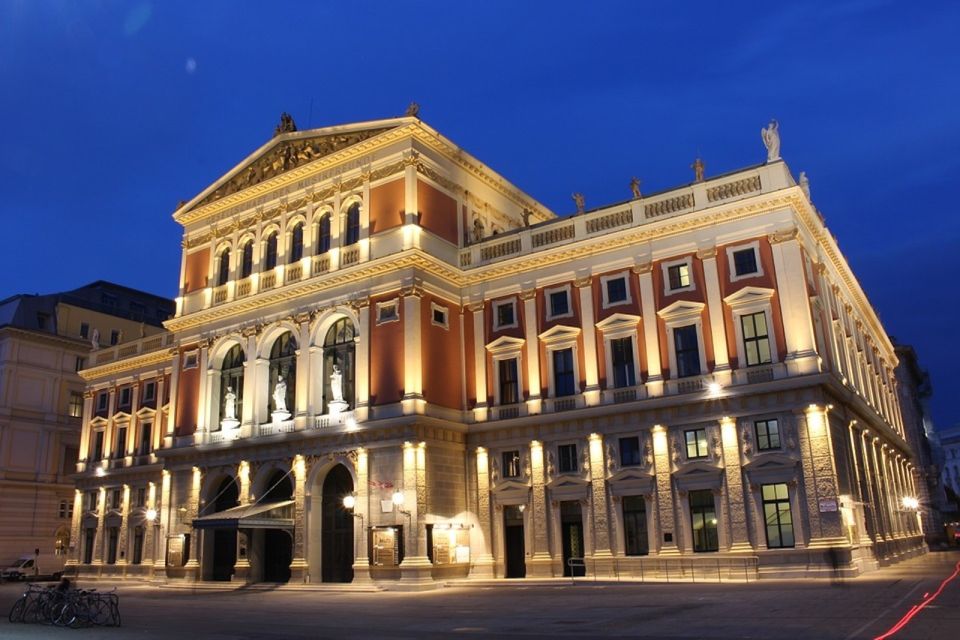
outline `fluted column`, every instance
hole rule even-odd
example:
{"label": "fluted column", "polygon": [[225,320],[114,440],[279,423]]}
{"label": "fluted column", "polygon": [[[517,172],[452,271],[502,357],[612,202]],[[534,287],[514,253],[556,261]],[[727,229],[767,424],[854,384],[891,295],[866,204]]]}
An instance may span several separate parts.
{"label": "fluted column", "polygon": [[494,574],[494,559],[492,553],[492,546],[490,500],[490,484],[488,451],[483,447],[478,447],[476,451],[477,511],[478,522],[483,545],[470,573],[471,577],[484,578],[492,578]]}

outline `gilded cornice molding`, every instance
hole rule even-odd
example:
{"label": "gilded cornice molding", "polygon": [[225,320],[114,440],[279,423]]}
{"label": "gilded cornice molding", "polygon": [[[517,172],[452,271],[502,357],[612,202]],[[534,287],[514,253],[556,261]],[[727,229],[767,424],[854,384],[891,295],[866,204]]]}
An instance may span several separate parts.
{"label": "gilded cornice molding", "polygon": [[171,356],[169,349],[161,349],[151,353],[125,358],[109,363],[82,370],[78,373],[85,381],[90,382],[103,377],[113,376],[136,369],[162,364],[169,364]]}
{"label": "gilded cornice molding", "polygon": [[577,288],[581,288],[588,287],[592,284],[592,279],[589,275],[584,277],[579,277],[574,280],[574,286]]}

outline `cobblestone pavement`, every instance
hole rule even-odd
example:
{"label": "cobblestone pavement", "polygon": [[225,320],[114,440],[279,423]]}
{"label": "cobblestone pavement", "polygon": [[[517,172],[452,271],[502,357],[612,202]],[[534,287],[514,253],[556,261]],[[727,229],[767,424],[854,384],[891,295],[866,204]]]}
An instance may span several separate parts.
{"label": "cobblestone pavement", "polygon": [[[366,638],[537,637],[550,636],[715,639],[739,638],[816,639],[874,638],[888,629],[927,594],[932,594],[960,560],[960,552],[933,553],[834,586],[824,580],[768,581],[746,584],[624,584],[591,582],[544,584],[505,583],[494,586],[455,587],[420,593],[304,591],[289,587],[226,592],[167,589],[120,583],[122,628],[74,630],[8,623],[5,613],[23,589],[21,584],[0,584],[0,638],[73,638],[86,640],[104,638],[217,638]],[[960,577],[946,585],[944,592],[892,638],[933,640],[960,638]],[[99,582],[98,589],[111,588],[112,584]]]}

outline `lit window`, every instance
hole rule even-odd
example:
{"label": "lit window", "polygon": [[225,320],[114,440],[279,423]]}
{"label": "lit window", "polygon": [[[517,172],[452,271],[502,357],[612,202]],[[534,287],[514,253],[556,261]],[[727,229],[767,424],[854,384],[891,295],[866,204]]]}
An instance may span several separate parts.
{"label": "lit window", "polygon": [[68,416],[77,418],[82,417],[83,405],[83,396],[81,392],[71,391],[69,401],[68,412]]}
{"label": "lit window", "polygon": [[691,283],[690,278],[690,268],[689,264],[685,263],[669,266],[667,270],[670,291],[682,289],[689,287]]}
{"label": "lit window", "polygon": [[741,316],[741,325],[744,343],[745,365],[750,366],[771,363],[771,357],[770,343],[765,313],[763,311]]}
{"label": "lit window", "polygon": [[755,421],[755,428],[757,443],[757,449],[761,451],[781,449],[781,441],[778,422],[775,418],[768,420]]}
{"label": "lit window", "polygon": [[350,245],[358,243],[360,235],[360,203],[354,203],[347,209],[346,220],[346,233],[345,244]]}
{"label": "lit window", "polygon": [[496,303],[494,306],[494,330],[516,326],[515,301],[508,301],[508,302]]}
{"label": "lit window", "polygon": [[713,491],[708,489],[704,490],[690,491],[688,495],[691,518],[691,525],[693,536],[693,552],[709,552],[718,551],[719,547],[718,540],[718,521]]}
{"label": "lit window", "polygon": [[641,464],[641,460],[640,441],[638,436],[619,438],[620,465],[624,467],[631,466],[637,466]]}
{"label": "lit window", "polygon": [[577,456],[577,448],[576,444],[565,444],[558,446],[558,471],[561,473],[574,473],[579,471],[579,466]]}
{"label": "lit window", "polygon": [[511,359],[500,360],[498,364],[498,368],[500,391],[500,404],[505,405],[513,404],[519,402],[519,387],[517,358],[509,358]]}
{"label": "lit window", "polygon": [[705,429],[697,429],[693,430],[688,430],[684,432],[685,436],[687,456],[688,459],[706,458],[708,455],[708,443]]}
{"label": "lit window", "polygon": [[795,546],[794,533],[788,488],[784,483],[762,485],[762,495],[768,548],[790,548]]}

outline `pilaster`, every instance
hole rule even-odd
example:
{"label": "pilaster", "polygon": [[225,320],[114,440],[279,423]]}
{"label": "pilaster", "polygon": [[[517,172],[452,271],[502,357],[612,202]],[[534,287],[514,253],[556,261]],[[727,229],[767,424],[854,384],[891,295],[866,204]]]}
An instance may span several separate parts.
{"label": "pilaster", "polygon": [[488,409],[487,402],[488,393],[487,389],[486,366],[485,332],[484,317],[484,304],[482,300],[471,304],[467,307],[473,314],[474,352],[476,404],[474,410],[474,417],[476,421],[486,421]]}
{"label": "pilaster", "polygon": [[733,418],[724,417],[720,421],[724,473],[726,485],[724,495],[727,515],[726,520],[728,531],[727,540],[730,545],[729,552],[752,552],[753,548],[750,542],[745,495],[739,445],[736,422]]}
{"label": "pilaster", "polygon": [[588,442],[591,488],[591,499],[593,510],[593,568],[596,576],[610,576],[614,574],[613,557],[612,549],[614,544],[611,538],[614,531],[609,524],[609,508],[607,496],[606,473],[603,439],[600,434],[592,433],[589,437]]}
{"label": "pilaster", "polygon": [[[368,298],[364,298],[358,302],[356,307],[359,323],[359,339],[356,343],[356,365],[357,369],[355,378],[356,396],[356,406],[354,410],[356,420],[362,422],[368,418],[370,394],[369,392],[370,384],[370,307]],[[363,544],[365,554],[366,544]]]}
{"label": "pilaster", "polygon": [[357,455],[355,468],[357,483],[355,489],[356,499],[354,509],[354,514],[359,521],[359,526],[354,526],[354,540],[356,552],[353,568],[353,583],[362,584],[370,582],[370,563],[367,550],[367,534],[364,524],[368,522],[370,515],[368,482],[369,484],[368,451],[362,447],[358,447],[356,451]]}
{"label": "pilaster", "polygon": [[527,401],[528,414],[540,414],[542,405],[541,390],[538,327],[538,317],[536,303],[536,289],[529,289],[522,292],[520,297],[524,304],[524,323],[527,376],[529,388],[529,395]]}
{"label": "pilaster", "polygon": [[772,248],[778,293],[783,321],[787,354],[784,362],[792,375],[814,373],[819,371],[810,305],[807,294],[805,271],[802,254],[798,238],[798,230],[794,228],[780,233],[773,234],[768,237]]}
{"label": "pilaster", "polygon": [[[192,522],[198,517],[201,485],[202,481],[202,470],[198,467],[193,467],[190,479],[190,487],[186,525],[192,527]],[[189,558],[185,566],[185,577],[189,580],[197,581],[200,577],[199,555],[201,548],[199,531],[194,529],[190,538]]]}
{"label": "pilaster", "polygon": [[585,369],[584,374],[586,386],[584,392],[584,400],[587,406],[599,405],[601,395],[599,383],[595,320],[591,277],[587,275],[576,279],[575,284],[579,294]]}
{"label": "pilaster", "polygon": [[659,396],[663,394],[663,382],[660,355],[659,337],[652,274],[652,263],[644,262],[634,267],[633,272],[638,275],[644,341],[647,364],[647,376],[646,387],[649,396]]}
{"label": "pilaster", "polygon": [[482,548],[472,568],[470,576],[478,578],[494,578],[494,559],[492,553],[491,516],[490,511],[490,484],[488,451],[483,447],[477,447],[476,454],[477,504],[477,516],[482,542]]}
{"label": "pilaster", "polygon": [[419,282],[415,281],[402,289],[401,293],[403,306],[404,358],[404,394],[402,402],[404,415],[424,413],[424,402],[422,386],[422,338],[421,315],[422,298],[423,292]]}
{"label": "pilaster", "polygon": [[306,559],[305,548],[306,514],[305,488],[306,482],[306,464],[303,456],[298,454],[293,457],[292,467],[294,482],[294,524],[292,558],[290,566],[291,573],[290,582],[294,584],[308,582],[309,565]]}
{"label": "pilaster", "polygon": [[706,294],[714,358],[714,376],[717,383],[728,384],[731,380],[730,366],[725,329],[725,324],[716,257],[717,250],[714,246],[697,252],[697,256],[701,261],[704,270]]}
{"label": "pilaster", "polygon": [[128,544],[129,506],[130,500],[130,488],[129,484],[123,484],[121,498],[121,519],[119,531],[116,564],[123,566],[128,564],[127,554]]}
{"label": "pilaster", "polygon": [[432,564],[427,556],[425,522],[426,508],[425,443],[415,444],[407,441],[403,445],[403,473],[404,511],[400,514],[406,516],[408,526],[404,534],[404,542],[406,551],[405,558],[400,565],[402,580],[407,583],[423,586],[431,585]]}
{"label": "pilaster", "polygon": [[803,414],[803,428],[799,429],[801,451],[803,456],[802,467],[804,490],[807,500],[806,506],[810,525],[810,537],[809,548],[825,548],[849,544],[843,533],[842,523],[839,510],[833,511],[822,511],[820,507],[821,500],[829,500],[838,501],[838,486],[833,464],[833,456],[829,433],[830,426],[826,409],[815,405],[810,405]]}
{"label": "pilaster", "polygon": [[552,561],[548,545],[547,524],[547,515],[544,454],[542,443],[535,440],[530,442],[531,481],[532,487],[532,514],[528,521],[532,529],[531,538],[533,542],[532,554],[528,556],[526,564],[528,577],[549,577],[552,573],[551,565]]}
{"label": "pilaster", "polygon": [[674,516],[673,490],[671,476],[671,465],[666,426],[661,425],[655,425],[652,430],[652,434],[654,454],[654,466],[656,482],[656,495],[658,522],[658,528],[661,534],[656,547],[650,550],[657,550],[659,555],[665,556],[676,555],[680,553],[677,542],[676,518]]}

